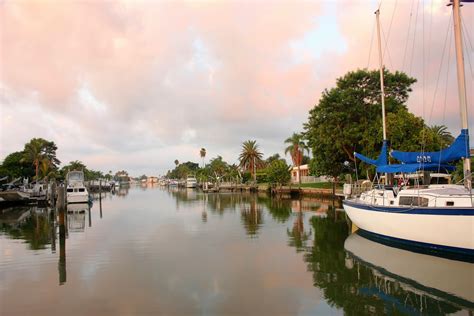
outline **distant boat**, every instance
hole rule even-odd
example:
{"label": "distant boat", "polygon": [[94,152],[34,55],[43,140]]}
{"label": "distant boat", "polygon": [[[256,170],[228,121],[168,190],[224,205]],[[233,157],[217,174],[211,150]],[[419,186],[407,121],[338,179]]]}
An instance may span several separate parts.
{"label": "distant boat", "polygon": [[67,203],[87,203],[89,200],[89,195],[87,190],[84,184],[84,173],[81,171],[70,171],[66,177],[66,195]]}
{"label": "distant boat", "polygon": [[188,176],[186,180],[186,188],[196,188],[197,184],[197,181],[195,177],[193,176]]}

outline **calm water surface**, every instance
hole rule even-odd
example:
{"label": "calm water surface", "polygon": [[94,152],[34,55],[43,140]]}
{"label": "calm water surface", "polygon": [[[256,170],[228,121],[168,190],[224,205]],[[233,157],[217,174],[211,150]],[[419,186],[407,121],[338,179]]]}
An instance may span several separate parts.
{"label": "calm water surface", "polygon": [[423,255],[379,244],[356,234],[350,234],[351,227],[337,203],[312,199],[296,200],[278,200],[252,194],[204,194],[193,191],[137,187],[95,198],[93,205],[73,205],[64,213],[42,208],[11,208],[0,211],[0,315],[122,315],[149,314],[186,315],[196,314],[225,315],[315,315],[376,315],[385,314],[416,315],[420,314],[435,315],[453,314],[472,315],[474,306],[474,270],[472,264]]}

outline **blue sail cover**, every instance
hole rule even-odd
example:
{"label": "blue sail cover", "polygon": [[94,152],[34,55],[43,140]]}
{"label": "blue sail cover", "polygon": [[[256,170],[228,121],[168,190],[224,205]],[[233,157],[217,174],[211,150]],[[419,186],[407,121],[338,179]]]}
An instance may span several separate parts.
{"label": "blue sail cover", "polygon": [[377,166],[387,165],[388,164],[387,157],[387,142],[388,141],[384,140],[380,155],[379,156],[376,160],[368,158],[361,154],[355,152],[354,155],[357,158],[369,164]]}
{"label": "blue sail cover", "polygon": [[449,147],[437,152],[412,152],[392,151],[390,155],[405,164],[415,164],[417,165],[422,164],[427,165],[431,164],[440,165],[459,160],[463,158],[469,158],[469,135],[467,129],[462,129],[461,133]]}
{"label": "blue sail cover", "polygon": [[420,170],[426,171],[447,172],[454,171],[456,167],[448,165],[444,165],[429,163],[431,164],[419,163],[413,164],[397,164],[385,165],[377,166],[376,171],[380,173],[414,173]]}

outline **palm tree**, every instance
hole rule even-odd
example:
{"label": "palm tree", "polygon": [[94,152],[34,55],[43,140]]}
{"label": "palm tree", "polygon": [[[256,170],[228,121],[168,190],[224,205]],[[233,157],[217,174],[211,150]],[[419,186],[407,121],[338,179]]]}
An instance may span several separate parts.
{"label": "palm tree", "polygon": [[448,128],[444,125],[434,125],[429,127],[429,128],[433,133],[439,137],[442,143],[440,146],[445,147],[449,145],[454,141],[454,137],[451,134],[447,129]]}
{"label": "palm tree", "polygon": [[40,161],[39,171],[40,171],[43,178],[45,178],[49,176],[52,171],[51,170],[51,163],[49,159],[45,158]]}
{"label": "palm tree", "polygon": [[44,158],[43,151],[43,143],[38,139],[32,139],[29,143],[25,144],[24,153],[24,158],[21,160],[32,162],[35,168],[35,177],[36,181],[38,180],[39,168],[41,162]]}
{"label": "palm tree", "polygon": [[200,157],[202,158],[203,166],[202,164],[203,168],[205,167],[204,160],[204,159],[206,155],[206,150],[205,148],[201,148],[200,151]]}
{"label": "palm tree", "polygon": [[285,149],[285,154],[290,153],[292,160],[294,165],[298,167],[298,177],[299,183],[301,186],[301,179],[300,166],[303,160],[304,150],[309,151],[307,146],[303,139],[303,135],[298,133],[293,133],[293,135],[285,140],[284,143],[289,145]]}
{"label": "palm tree", "polygon": [[179,163],[179,162],[176,158],[176,160],[174,162],[177,167]]}
{"label": "palm tree", "polygon": [[240,156],[239,154],[240,167],[243,167],[246,171],[250,170],[253,175],[255,183],[256,181],[256,168],[264,164],[262,159],[263,155],[259,150],[255,140],[247,140],[242,145],[242,150]]}

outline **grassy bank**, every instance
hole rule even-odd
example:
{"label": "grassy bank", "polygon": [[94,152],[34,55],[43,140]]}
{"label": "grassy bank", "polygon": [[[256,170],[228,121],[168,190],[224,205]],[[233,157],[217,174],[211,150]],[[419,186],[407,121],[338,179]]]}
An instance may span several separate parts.
{"label": "grassy bank", "polygon": [[[332,189],[333,185],[333,183],[331,182],[321,182],[317,183],[302,183],[301,186],[303,188],[311,188],[328,189]],[[343,187],[343,183],[338,183],[336,187],[338,189],[342,189]],[[297,186],[299,184],[292,184]]]}

